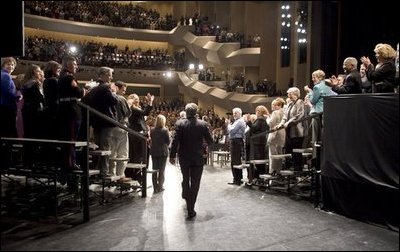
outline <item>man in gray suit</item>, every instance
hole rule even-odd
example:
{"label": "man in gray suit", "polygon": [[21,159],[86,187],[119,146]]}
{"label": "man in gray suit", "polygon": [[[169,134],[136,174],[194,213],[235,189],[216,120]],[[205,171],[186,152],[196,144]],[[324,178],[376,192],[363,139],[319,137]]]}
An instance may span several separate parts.
{"label": "man in gray suit", "polygon": [[176,154],[179,153],[179,161],[183,177],[182,186],[182,197],[186,200],[188,215],[188,219],[195,217],[196,213],[194,209],[200,185],[201,178],[203,170],[203,144],[205,141],[208,145],[212,144],[212,137],[205,121],[197,119],[196,115],[198,107],[193,103],[188,103],[185,108],[187,118],[182,119],[177,121],[176,126],[176,131],[172,142],[170,154],[170,163],[175,165],[176,159]]}

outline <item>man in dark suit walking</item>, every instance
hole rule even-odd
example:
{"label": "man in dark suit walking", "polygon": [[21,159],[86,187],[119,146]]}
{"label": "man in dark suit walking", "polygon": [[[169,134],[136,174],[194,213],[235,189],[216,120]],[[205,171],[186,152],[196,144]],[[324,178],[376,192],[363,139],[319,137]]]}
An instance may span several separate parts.
{"label": "man in dark suit walking", "polygon": [[176,131],[172,143],[170,154],[170,163],[175,165],[176,159],[176,154],[179,153],[179,161],[183,177],[182,186],[182,196],[186,201],[188,214],[188,218],[192,218],[196,216],[196,213],[194,209],[200,185],[201,178],[203,170],[203,151],[204,149],[203,144],[205,141],[208,145],[212,144],[212,136],[207,126],[207,122],[200,120],[196,118],[197,109],[198,109],[197,105],[193,103],[188,103],[185,108],[187,118],[178,120],[176,124]]}

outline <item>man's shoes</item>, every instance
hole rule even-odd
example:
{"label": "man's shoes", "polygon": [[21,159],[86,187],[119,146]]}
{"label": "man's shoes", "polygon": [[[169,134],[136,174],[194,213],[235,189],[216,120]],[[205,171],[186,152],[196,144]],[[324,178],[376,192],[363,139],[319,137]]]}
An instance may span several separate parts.
{"label": "man's shoes", "polygon": [[197,214],[196,211],[192,210],[194,211],[189,211],[188,214],[188,218],[190,219],[194,218]]}
{"label": "man's shoes", "polygon": [[237,185],[239,186],[243,183],[240,181],[235,181],[233,182],[228,182],[229,185]]}
{"label": "man's shoes", "polygon": [[245,185],[247,188],[252,188],[252,183],[246,182]]}

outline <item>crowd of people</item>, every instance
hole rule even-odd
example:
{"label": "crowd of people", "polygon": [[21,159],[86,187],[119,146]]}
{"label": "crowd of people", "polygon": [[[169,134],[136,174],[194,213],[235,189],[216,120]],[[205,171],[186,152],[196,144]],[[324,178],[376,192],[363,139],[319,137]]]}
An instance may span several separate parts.
{"label": "crowd of people", "polygon": [[105,65],[117,68],[142,69],[160,70],[181,69],[185,66],[184,59],[184,52],[176,51],[172,57],[166,49],[140,49],[142,48],[130,49],[128,45],[123,50],[112,44],[105,44],[92,41],[74,42],[61,40],[57,40],[47,37],[30,36],[25,39],[25,55],[21,59],[41,61],[46,62],[52,60],[60,62],[64,56],[70,55],[75,57],[80,65],[101,67]]}
{"label": "crowd of people", "polygon": [[[287,100],[279,96],[271,102],[271,114],[265,106],[257,106],[253,114],[242,114],[240,107],[232,108],[232,118],[221,118],[210,110],[200,111],[195,103],[188,103],[183,110],[184,103],[180,100],[155,102],[155,96],[147,94],[142,102],[137,94],[126,94],[126,84],[120,81],[113,81],[113,68],[102,66],[97,69],[97,78],[94,84],[81,87],[75,78],[79,62],[72,56],[65,56],[61,64],[51,59],[43,69],[32,63],[25,73],[13,79],[11,75],[18,61],[11,57],[1,58],[1,112],[2,116],[1,137],[47,138],[72,141],[87,137],[82,129],[87,126],[82,119],[82,109],[76,102],[80,100],[111,119],[132,129],[137,135],[129,134],[112,123],[99,117],[91,116],[90,125],[93,129],[93,140],[100,149],[111,151],[111,156],[102,156],[95,164],[103,176],[119,176],[121,181],[128,181],[138,178],[138,174],[126,172],[126,158],[130,162],[148,164],[150,152],[152,156],[153,168],[160,171],[153,175],[154,193],[163,192],[164,174],[167,158],[174,164],[177,152],[183,176],[182,197],[186,200],[189,219],[196,216],[195,204],[199,189],[203,167],[205,163],[204,155],[208,147],[214,143],[219,143],[224,135],[231,155],[231,165],[233,180],[228,184],[239,185],[243,184],[243,171],[233,167],[246,161],[265,158],[269,155],[288,153],[293,155],[293,168],[297,169],[301,159],[292,149],[308,147],[310,143],[321,141],[323,117],[313,117],[310,126],[299,123],[305,116],[323,112],[324,97],[345,94],[360,94],[364,92],[391,93],[396,89],[396,69],[394,61],[397,52],[388,44],[377,44],[374,50],[378,65],[373,65],[368,57],[361,57],[360,70],[358,66],[358,60],[353,57],[346,58],[343,62],[344,77],[334,76],[326,78],[324,71],[320,69],[314,71],[311,76],[312,84],[305,87],[306,95],[302,100],[299,88],[294,86],[287,89]],[[281,167],[272,161],[267,170],[265,165],[251,165],[248,169],[248,178],[247,185],[251,186],[263,173],[275,174]],[[79,169],[74,147],[65,147],[61,161],[63,170]],[[64,180],[71,190],[76,190],[76,178],[65,175]],[[23,134],[17,132],[17,123],[22,123]],[[109,159],[117,157],[117,161]],[[275,131],[267,134],[270,129]],[[310,133],[311,141],[307,140]]]}
{"label": "crowd of people", "polygon": [[132,2],[123,4],[117,2],[99,1],[82,2],[80,1],[63,1],[59,2],[49,1],[25,1],[24,7],[27,14],[37,15],[51,18],[75,21],[103,25],[119,27],[125,27],[141,29],[163,30],[170,31],[177,25],[177,20],[174,19],[171,14],[167,14],[163,17],[157,10],[148,10],[142,6],[133,4]]}

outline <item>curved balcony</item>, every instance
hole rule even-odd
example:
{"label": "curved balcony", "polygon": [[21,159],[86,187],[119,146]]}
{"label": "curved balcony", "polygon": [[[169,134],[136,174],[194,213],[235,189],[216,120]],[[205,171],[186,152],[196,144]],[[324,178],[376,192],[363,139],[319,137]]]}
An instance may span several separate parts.
{"label": "curved balcony", "polygon": [[263,105],[269,108],[272,101],[275,97],[267,97],[264,95],[250,94],[246,94],[234,92],[227,92],[227,91],[217,87],[212,87],[205,84],[201,82],[193,80],[188,77],[186,73],[181,72],[177,72],[178,80],[179,78],[182,84],[183,85],[179,85],[179,91],[182,93],[191,97],[195,97],[204,102],[212,105],[216,105],[229,111],[235,107],[239,107],[245,112],[253,113],[258,105]]}
{"label": "curved balcony", "polygon": [[49,31],[53,31],[92,36],[134,40],[162,42],[167,42],[173,45],[180,46],[184,46],[197,58],[218,65],[241,66],[259,66],[260,48],[246,48],[240,49],[240,43],[219,43],[212,41],[216,38],[213,36],[196,36],[192,33],[194,26],[178,26],[170,31],[151,30],[106,26],[73,21],[48,18],[29,14],[25,14],[25,27],[37,28]]}

